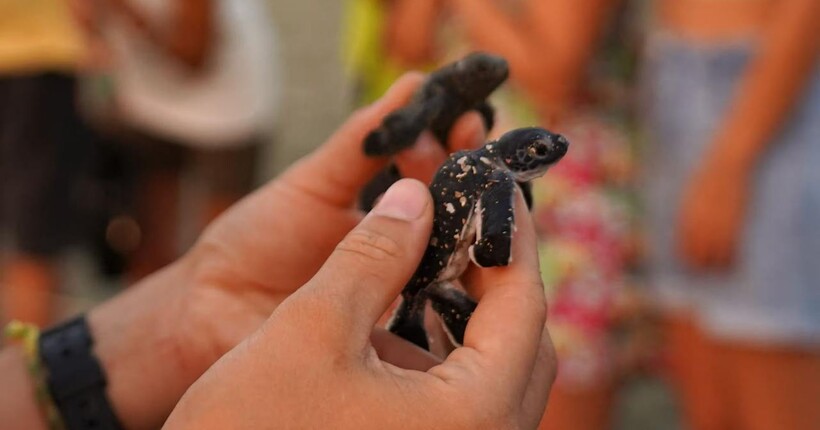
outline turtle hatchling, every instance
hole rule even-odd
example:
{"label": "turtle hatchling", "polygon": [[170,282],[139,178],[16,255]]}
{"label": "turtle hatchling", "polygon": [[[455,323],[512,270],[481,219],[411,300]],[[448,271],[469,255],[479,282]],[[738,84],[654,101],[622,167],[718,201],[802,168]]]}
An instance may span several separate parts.
{"label": "turtle hatchling", "polygon": [[[454,123],[465,113],[472,110],[479,112],[482,117],[486,130],[492,129],[494,122],[494,111],[487,101],[489,95],[506,80],[509,74],[507,62],[502,57],[480,52],[476,52],[431,73],[423,84],[416,92],[410,103],[386,116],[379,128],[373,131],[365,138],[363,150],[367,156],[393,155],[413,144],[425,129],[429,129],[441,144],[445,145]],[[401,177],[395,164],[391,164],[377,175],[361,192],[359,205],[363,210],[370,211],[376,199]]]}
{"label": "turtle hatchling", "polygon": [[434,202],[434,220],[430,239],[421,261],[413,276],[401,292],[402,299],[388,325],[388,330],[428,350],[428,343],[423,321],[426,303],[429,299],[433,309],[439,316],[447,332],[455,343],[461,345],[468,320],[476,306],[476,302],[450,282],[463,275],[470,260],[480,267],[508,266],[511,258],[511,244],[514,225],[514,191],[517,183],[526,183],[544,174],[549,167],[559,161],[567,151],[569,143],[564,137],[541,128],[514,129],[474,151],[462,151],[452,154],[438,170],[429,188]]}

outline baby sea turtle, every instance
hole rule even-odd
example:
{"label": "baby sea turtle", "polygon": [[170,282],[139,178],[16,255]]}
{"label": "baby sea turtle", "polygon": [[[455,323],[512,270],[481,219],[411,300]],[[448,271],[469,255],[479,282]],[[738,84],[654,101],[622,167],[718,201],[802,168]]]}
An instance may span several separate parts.
{"label": "baby sea turtle", "polygon": [[390,331],[427,350],[428,344],[423,324],[424,310],[428,298],[454,343],[461,344],[468,321],[477,303],[450,283],[464,273],[470,260],[481,267],[506,266],[511,260],[511,243],[514,224],[513,200],[516,183],[525,183],[544,174],[549,167],[561,159],[567,151],[569,143],[564,137],[540,128],[519,128],[506,133],[499,138],[474,151],[462,151],[452,154],[437,172],[430,187],[434,203],[434,218],[431,236],[428,245],[418,268],[402,292],[402,300],[388,325]]}
{"label": "baby sea turtle", "polygon": [[[451,129],[458,118],[468,111],[475,110],[481,114],[486,129],[490,130],[494,123],[494,109],[486,102],[489,95],[505,81],[509,74],[507,62],[504,58],[484,53],[476,52],[431,73],[409,104],[385,117],[380,127],[369,134],[364,140],[364,153],[369,156],[380,156],[393,155],[413,144],[425,129],[429,129],[442,145],[446,144]],[[360,193],[359,207],[369,212],[377,198],[402,176],[395,165],[391,164],[377,175]]]}

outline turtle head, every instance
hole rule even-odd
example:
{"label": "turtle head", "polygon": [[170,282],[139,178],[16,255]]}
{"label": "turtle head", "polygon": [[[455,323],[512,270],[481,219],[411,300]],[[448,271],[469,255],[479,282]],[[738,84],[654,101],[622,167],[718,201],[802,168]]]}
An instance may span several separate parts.
{"label": "turtle head", "polygon": [[507,61],[503,57],[480,52],[475,52],[456,62],[454,66],[453,84],[464,97],[476,101],[480,101],[485,99],[508,78],[509,72]]}
{"label": "turtle head", "polygon": [[504,134],[497,141],[489,143],[486,147],[496,159],[498,165],[507,169],[512,173],[516,181],[521,182],[529,181],[544,174],[549,167],[561,159],[567,152],[569,143],[565,137],[537,127],[515,129]]}

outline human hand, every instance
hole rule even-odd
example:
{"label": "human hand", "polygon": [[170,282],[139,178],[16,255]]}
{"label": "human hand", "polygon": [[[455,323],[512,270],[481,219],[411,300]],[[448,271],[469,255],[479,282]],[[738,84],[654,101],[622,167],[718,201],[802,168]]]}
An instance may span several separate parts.
{"label": "human hand", "polygon": [[[188,386],[220,357],[260,326],[283,300],[312,277],[341,239],[361,220],[362,214],[352,207],[358,191],[389,160],[366,158],[361,149],[362,138],[378,125],[384,116],[407,102],[424,78],[418,74],[409,74],[398,81],[381,101],[356,113],[320,148],[268,184],[240,202],[209,226],[193,249],[177,262],[90,313],[89,320],[96,339],[96,350],[108,374],[108,392],[120,417],[130,428],[156,428],[166,417]],[[414,147],[397,155],[397,162],[404,175],[428,181],[447,154],[429,134],[425,133]],[[477,114],[469,114],[461,119],[451,134],[450,146],[454,151],[483,142],[483,125]],[[373,341],[388,350],[394,337],[377,331]]]}
{"label": "human hand", "polygon": [[[259,323],[265,320],[276,305],[312,277],[337,244],[362,218],[362,213],[353,207],[358,191],[386,164],[387,158],[374,159],[364,156],[361,146],[364,136],[378,126],[384,116],[405,104],[422,81],[421,75],[409,74],[399,81],[381,101],[357,113],[318,150],[283,173],[280,177],[240,203],[208,228],[190,255],[201,294],[227,295],[217,300],[209,300],[214,308],[225,309],[226,303],[235,302],[241,314],[255,314]],[[428,182],[447,155],[431,134],[425,133],[413,148],[398,154],[396,161],[403,175]],[[483,126],[477,114],[471,114],[458,123],[449,144],[455,151],[483,143]],[[231,348],[260,324],[249,324],[243,327],[241,336],[231,335],[217,347],[224,352]]]}
{"label": "human hand", "polygon": [[[417,360],[413,370],[390,364],[372,342],[371,331],[381,315],[411,277],[425,249],[432,222],[432,200],[425,186],[416,181],[403,180],[393,186],[370,214],[342,240],[315,276],[279,306],[259,330],[222,358],[189,389],[167,422],[165,428],[313,428],[364,429],[403,428],[410,429],[535,428],[540,420],[556,370],[553,347],[545,327],[546,302],[538,268],[534,229],[530,216],[517,216],[512,263],[508,267],[474,270],[468,281],[479,298],[478,306],[468,324],[463,346],[454,350],[442,364],[431,358],[425,363]],[[526,206],[519,193],[516,203],[518,213],[525,213]],[[409,352],[418,348],[402,342]]]}
{"label": "human hand", "polygon": [[728,157],[713,154],[693,176],[684,194],[678,221],[678,251],[684,261],[694,268],[703,270],[728,268],[732,263],[740,240],[748,202],[750,169],[746,164],[737,162]]}

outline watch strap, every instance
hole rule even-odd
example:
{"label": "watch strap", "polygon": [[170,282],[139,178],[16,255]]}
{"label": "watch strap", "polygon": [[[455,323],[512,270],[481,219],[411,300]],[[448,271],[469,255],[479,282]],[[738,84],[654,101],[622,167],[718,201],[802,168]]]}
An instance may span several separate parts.
{"label": "watch strap", "polygon": [[102,368],[92,349],[93,341],[85,316],[82,315],[42,333],[39,340],[40,357],[47,371],[46,384],[68,430],[118,430],[122,428],[114,412],[106,393],[107,382]]}

